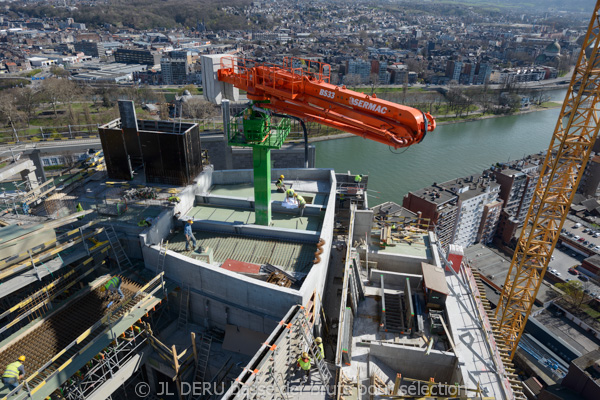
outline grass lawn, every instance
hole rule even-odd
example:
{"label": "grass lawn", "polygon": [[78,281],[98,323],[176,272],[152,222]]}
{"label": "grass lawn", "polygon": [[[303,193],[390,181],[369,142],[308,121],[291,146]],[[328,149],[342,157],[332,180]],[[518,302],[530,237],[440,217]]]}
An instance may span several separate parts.
{"label": "grass lawn", "polygon": [[556,102],[552,102],[551,101],[547,102],[544,102],[539,106],[545,108],[557,107],[561,106],[561,103]]}
{"label": "grass lawn", "polygon": [[[393,93],[397,92],[402,93],[403,89],[402,85],[397,87],[375,87],[374,92],[375,94],[382,93]],[[371,87],[365,86],[367,87],[359,87],[347,88],[357,92],[370,94],[372,90]],[[407,87],[407,93],[412,92],[425,92],[430,90],[420,87]]]}

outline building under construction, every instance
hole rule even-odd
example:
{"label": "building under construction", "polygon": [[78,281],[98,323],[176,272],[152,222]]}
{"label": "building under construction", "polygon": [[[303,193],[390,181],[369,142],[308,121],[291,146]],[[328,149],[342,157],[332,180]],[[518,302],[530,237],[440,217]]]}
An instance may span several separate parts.
{"label": "building under construction", "polygon": [[[130,169],[131,180],[117,179],[98,164],[81,166],[80,178],[49,195],[35,187],[29,213],[6,202],[2,218],[8,226],[0,228],[2,318],[0,355],[4,367],[24,354],[26,374],[18,390],[0,390],[3,399],[46,398],[86,399],[125,398],[146,393],[162,398],[360,398],[361,392],[372,391],[375,396],[409,396],[411,390],[452,394],[457,383],[464,397],[507,399],[523,398],[513,369],[494,339],[477,278],[466,268],[450,269],[435,234],[429,232],[428,221],[390,202],[370,209],[366,197],[368,176],[357,183],[354,176],[325,169],[274,169],[275,176],[285,175],[285,183],[308,201],[303,214],[283,207],[285,195],[272,188],[272,220],[269,226],[255,224],[252,170],[217,171],[207,164],[185,185],[152,182],[148,179],[143,145],[139,158],[128,156],[141,164]],[[302,382],[295,360],[306,350],[315,361],[310,384]],[[107,298],[101,289],[112,275],[121,277],[125,299]],[[125,128],[107,134],[120,135],[124,148],[105,147],[104,155],[107,164],[126,148]],[[189,219],[201,250],[186,249],[183,225]],[[318,335],[324,339],[325,359],[320,361],[314,341]],[[157,123],[161,130],[174,129],[179,136],[178,124]],[[102,131],[127,126],[121,121],[113,121]],[[136,120],[137,127],[148,129],[149,122]],[[187,125],[182,132],[194,132]]]}
{"label": "building under construction", "polygon": [[[123,398],[252,399],[468,398],[509,400],[526,398],[512,361],[521,315],[495,322],[477,274],[462,260],[462,248],[442,245],[428,219],[389,202],[370,209],[367,199],[368,178],[317,168],[272,168],[271,152],[281,148],[291,130],[288,118],[308,116],[314,121],[398,148],[418,143],[435,128],[435,120],[428,114],[330,84],[330,66],[310,60],[286,59],[283,67],[263,65],[213,54],[203,60],[205,92],[217,98],[238,96],[234,88],[243,88],[254,102],[230,119],[228,102],[224,103],[224,136],[230,145],[252,148],[253,170],[217,170],[205,160],[197,124],[138,120],[131,102],[120,102],[121,118],[100,127],[104,162],[81,162],[67,185],[40,187],[34,183],[34,164],[18,166],[28,188],[2,204],[0,236],[0,358],[4,368],[24,355],[25,375],[14,389],[4,385],[0,392],[1,399],[119,399]],[[504,291],[519,288],[519,307],[525,307],[536,289],[507,279]],[[300,370],[298,360],[305,351],[313,362],[309,373]],[[534,279],[540,278],[533,267],[518,270]],[[531,231],[551,237],[555,227]],[[272,175],[280,178],[278,191]],[[123,296],[110,294],[119,287]],[[323,352],[316,338],[323,338]],[[549,253],[535,259],[545,261]]]}

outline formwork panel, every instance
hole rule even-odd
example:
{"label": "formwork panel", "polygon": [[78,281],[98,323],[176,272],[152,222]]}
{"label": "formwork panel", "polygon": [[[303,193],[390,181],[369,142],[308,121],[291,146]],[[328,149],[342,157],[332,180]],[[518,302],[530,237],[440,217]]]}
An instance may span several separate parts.
{"label": "formwork panel", "polygon": [[128,152],[121,129],[101,128],[99,130],[99,134],[104,155],[108,176],[111,179],[126,180],[131,180],[133,175],[130,164]]}

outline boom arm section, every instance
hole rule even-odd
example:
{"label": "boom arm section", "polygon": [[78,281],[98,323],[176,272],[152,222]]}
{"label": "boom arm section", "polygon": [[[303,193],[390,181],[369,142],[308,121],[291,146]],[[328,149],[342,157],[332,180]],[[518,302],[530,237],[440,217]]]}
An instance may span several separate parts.
{"label": "boom arm section", "polygon": [[246,91],[248,99],[258,101],[270,101],[260,106],[338,129],[397,148],[406,147],[421,141],[426,133],[435,130],[436,123],[433,117],[416,109],[380,99],[376,97],[339,87],[330,83],[330,68],[328,64],[294,58],[285,58],[283,65],[262,64],[235,57],[222,57],[217,79]]}

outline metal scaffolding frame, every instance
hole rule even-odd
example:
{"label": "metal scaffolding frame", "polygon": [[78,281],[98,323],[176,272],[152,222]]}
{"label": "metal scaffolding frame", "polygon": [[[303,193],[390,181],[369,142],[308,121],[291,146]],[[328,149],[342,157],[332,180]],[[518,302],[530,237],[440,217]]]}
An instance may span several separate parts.
{"label": "metal scaffolding frame", "polygon": [[147,338],[146,331],[140,328],[136,329],[135,328],[123,337],[117,338],[114,345],[110,346],[100,353],[97,358],[92,359],[86,367],[87,371],[81,376],[68,381],[61,388],[66,395],[66,400],[84,400],[88,398],[105,383],[114,377],[115,373],[129,361],[146,342]]}

